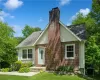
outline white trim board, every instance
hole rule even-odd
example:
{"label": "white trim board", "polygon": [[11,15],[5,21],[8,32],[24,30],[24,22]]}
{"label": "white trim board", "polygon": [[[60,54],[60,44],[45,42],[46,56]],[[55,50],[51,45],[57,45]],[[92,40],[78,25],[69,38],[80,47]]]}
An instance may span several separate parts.
{"label": "white trim board", "polygon": [[[75,44],[67,44],[65,46],[65,59],[75,59]],[[73,57],[67,57],[67,55],[66,46],[70,46],[71,45],[73,46],[73,52],[74,50]]]}

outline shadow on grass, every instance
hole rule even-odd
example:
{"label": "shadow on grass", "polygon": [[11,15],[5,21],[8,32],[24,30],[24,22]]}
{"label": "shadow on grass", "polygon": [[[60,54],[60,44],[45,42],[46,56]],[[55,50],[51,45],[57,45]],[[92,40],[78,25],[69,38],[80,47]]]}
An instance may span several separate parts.
{"label": "shadow on grass", "polygon": [[80,74],[76,75],[81,78],[83,78],[87,80],[100,80],[100,75],[90,76],[85,75],[85,76]]}
{"label": "shadow on grass", "polygon": [[[91,76],[84,75],[80,74],[77,74],[77,76],[86,80],[100,80],[100,73],[99,75]],[[59,76],[60,75],[61,76],[65,74],[60,74],[54,73],[54,75]]]}

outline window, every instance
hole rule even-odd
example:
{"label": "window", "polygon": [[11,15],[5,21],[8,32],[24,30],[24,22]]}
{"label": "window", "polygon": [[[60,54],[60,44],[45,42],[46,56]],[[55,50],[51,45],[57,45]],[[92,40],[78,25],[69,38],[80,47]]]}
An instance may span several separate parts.
{"label": "window", "polygon": [[65,45],[65,58],[68,59],[74,59],[75,49],[75,45],[73,44],[69,44]]}
{"label": "window", "polygon": [[22,51],[22,59],[32,59],[32,49],[26,49]]}
{"label": "window", "polygon": [[41,52],[41,59],[43,59],[43,50],[41,50],[40,54]]}
{"label": "window", "polygon": [[32,58],[32,49],[28,49],[28,58]]}
{"label": "window", "polygon": [[27,58],[27,50],[23,50],[23,57],[22,55],[23,59],[25,59]]}

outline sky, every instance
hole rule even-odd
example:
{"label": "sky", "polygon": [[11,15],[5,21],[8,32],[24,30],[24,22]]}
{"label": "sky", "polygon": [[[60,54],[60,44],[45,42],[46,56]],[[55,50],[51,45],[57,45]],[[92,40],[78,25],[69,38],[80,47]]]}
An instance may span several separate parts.
{"label": "sky", "polygon": [[60,21],[61,21],[66,25],[70,25],[72,20],[75,18],[78,13],[79,12],[83,14],[85,16],[90,12],[91,8],[92,0],[0,0],[0,7],[2,10],[0,13],[0,21],[5,22],[9,23],[7,24],[14,28],[15,34],[13,34],[17,37],[19,37],[23,36],[21,30],[22,32],[22,30],[25,26],[26,24],[33,27],[39,27],[43,30],[45,28],[49,21],[49,12],[52,8],[57,7],[59,7],[60,11]]}

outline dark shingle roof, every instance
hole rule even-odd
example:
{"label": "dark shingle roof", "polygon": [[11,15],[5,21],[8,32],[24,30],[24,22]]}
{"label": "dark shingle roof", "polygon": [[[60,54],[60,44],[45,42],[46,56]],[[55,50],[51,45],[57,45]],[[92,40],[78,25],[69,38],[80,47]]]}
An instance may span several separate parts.
{"label": "dark shingle roof", "polygon": [[67,26],[73,33],[81,39],[84,40],[86,39],[86,33],[85,24],[77,24],[79,25],[75,25]]}
{"label": "dark shingle roof", "polygon": [[32,46],[37,39],[40,35],[42,32],[43,31],[36,31],[38,32],[33,32],[32,34],[19,44],[16,48],[21,47],[23,47]]}

